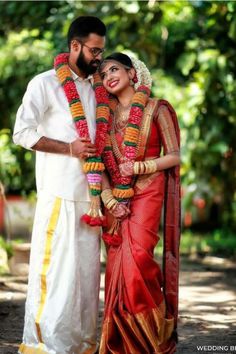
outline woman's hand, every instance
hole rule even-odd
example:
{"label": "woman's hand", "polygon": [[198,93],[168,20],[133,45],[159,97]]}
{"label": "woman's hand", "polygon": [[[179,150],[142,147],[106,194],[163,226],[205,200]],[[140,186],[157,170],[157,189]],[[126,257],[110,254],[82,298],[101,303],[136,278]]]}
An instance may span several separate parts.
{"label": "woman's hand", "polygon": [[119,165],[119,169],[121,174],[123,177],[128,176],[132,176],[134,173],[134,161],[129,161],[125,162]]}
{"label": "woman's hand", "polygon": [[128,207],[121,203],[118,203],[114,206],[115,207],[108,211],[114,216],[114,217],[121,220],[127,217],[130,213],[130,211]]}

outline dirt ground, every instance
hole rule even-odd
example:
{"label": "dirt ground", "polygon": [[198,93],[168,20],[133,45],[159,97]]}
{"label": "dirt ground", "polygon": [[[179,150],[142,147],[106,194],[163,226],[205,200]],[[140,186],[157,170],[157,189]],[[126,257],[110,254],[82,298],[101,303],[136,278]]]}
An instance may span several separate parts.
{"label": "dirt ground", "polygon": [[[236,264],[227,260],[223,260],[215,257],[206,257],[202,260],[191,260],[184,258],[181,263],[180,288],[180,313],[178,334],[179,332],[178,354],[193,354],[198,353],[211,354],[215,353],[220,354],[236,354]],[[17,353],[17,349],[21,341],[24,317],[24,305],[27,287],[27,277],[17,276],[0,276],[0,354],[10,354]],[[102,316],[104,289],[104,273],[102,273],[101,285],[100,324]]]}

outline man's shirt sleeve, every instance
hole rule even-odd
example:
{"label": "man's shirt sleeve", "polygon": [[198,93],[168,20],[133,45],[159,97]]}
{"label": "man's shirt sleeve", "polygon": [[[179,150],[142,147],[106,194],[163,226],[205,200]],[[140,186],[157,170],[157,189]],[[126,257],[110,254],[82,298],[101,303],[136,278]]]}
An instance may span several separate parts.
{"label": "man's shirt sleeve", "polygon": [[38,131],[38,127],[42,121],[46,110],[46,106],[45,102],[46,98],[42,80],[38,77],[34,77],[29,83],[27,89],[23,98],[22,103],[17,112],[15,125],[13,135],[13,140],[15,144],[20,145],[28,149],[35,145],[42,136]]}

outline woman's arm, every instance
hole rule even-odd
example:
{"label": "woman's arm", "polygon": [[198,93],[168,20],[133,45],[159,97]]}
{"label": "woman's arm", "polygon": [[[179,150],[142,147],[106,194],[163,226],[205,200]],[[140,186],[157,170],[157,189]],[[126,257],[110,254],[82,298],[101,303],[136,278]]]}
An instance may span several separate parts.
{"label": "woman's arm", "polygon": [[161,171],[175,166],[180,164],[180,151],[175,130],[171,115],[167,107],[163,105],[159,108],[157,117],[154,123],[157,124],[161,135],[162,142],[164,149],[164,156],[159,157],[151,160],[131,162],[124,163],[120,165],[120,171],[123,176],[128,176],[134,174],[148,174],[153,173],[157,171]]}

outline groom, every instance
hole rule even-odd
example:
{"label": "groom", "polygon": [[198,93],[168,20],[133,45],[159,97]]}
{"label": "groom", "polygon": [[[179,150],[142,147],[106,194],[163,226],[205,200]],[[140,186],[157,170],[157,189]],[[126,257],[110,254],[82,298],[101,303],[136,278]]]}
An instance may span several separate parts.
{"label": "groom", "polygon": [[[29,83],[21,105],[18,109],[13,138],[14,142],[26,148],[36,151],[36,181],[38,198],[32,236],[29,280],[25,314],[23,341],[19,349],[19,353],[66,354],[94,354],[98,347],[96,336],[99,294],[100,270],[99,258],[100,254],[99,239],[100,227],[93,228],[81,222],[81,216],[88,211],[90,199],[87,180],[82,168],[83,158],[96,156],[96,147],[94,143],[96,128],[96,102],[93,86],[93,76],[100,62],[104,50],[106,29],[104,23],[94,16],[83,16],[76,19],[71,23],[68,33],[69,54],[57,70],[53,69],[35,76]],[[77,104],[79,113],[83,116],[88,136],[84,136],[81,126],[77,127],[72,104],[68,99],[72,91],[79,97]],[[62,85],[60,79],[64,72],[69,77],[70,86]]]}

